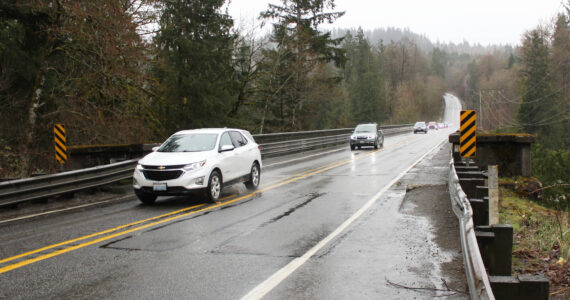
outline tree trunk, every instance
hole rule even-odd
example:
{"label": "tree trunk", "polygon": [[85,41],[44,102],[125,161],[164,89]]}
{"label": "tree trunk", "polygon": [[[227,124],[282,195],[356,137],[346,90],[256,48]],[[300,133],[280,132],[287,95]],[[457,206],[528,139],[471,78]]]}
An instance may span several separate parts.
{"label": "tree trunk", "polygon": [[22,175],[28,178],[31,174],[32,168],[31,163],[34,144],[34,140],[36,131],[38,114],[38,109],[43,105],[41,102],[41,97],[45,81],[45,75],[47,68],[47,64],[44,56],[41,66],[36,75],[34,86],[34,90],[30,104],[28,108],[28,118],[27,131],[25,135],[25,141],[24,143],[25,147],[22,162]]}

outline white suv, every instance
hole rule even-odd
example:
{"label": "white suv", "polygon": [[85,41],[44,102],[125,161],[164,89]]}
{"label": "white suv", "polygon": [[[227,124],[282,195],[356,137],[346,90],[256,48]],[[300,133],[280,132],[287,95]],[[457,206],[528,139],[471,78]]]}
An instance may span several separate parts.
{"label": "white suv", "polygon": [[224,129],[201,129],[180,131],[172,135],[159,147],[153,148],[153,152],[140,159],[133,174],[133,187],[136,195],[144,204],[153,204],[157,196],[168,195],[180,195],[199,190],[205,191],[209,200],[215,202],[219,201],[223,186],[243,181],[248,189],[256,189],[259,184],[262,164],[261,160],[260,147],[255,142],[251,134],[246,130],[222,128]]}

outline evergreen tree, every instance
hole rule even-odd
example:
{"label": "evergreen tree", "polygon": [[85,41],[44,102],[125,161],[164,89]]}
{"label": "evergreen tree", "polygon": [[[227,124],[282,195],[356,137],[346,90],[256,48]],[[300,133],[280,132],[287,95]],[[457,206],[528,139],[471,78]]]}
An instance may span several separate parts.
{"label": "evergreen tree", "polygon": [[[271,40],[277,47],[272,50],[268,50],[267,55],[270,59],[269,63],[269,70],[278,71],[267,74],[276,78],[270,79],[273,89],[267,92],[266,100],[272,100],[278,94],[279,103],[269,103],[278,106],[277,116],[280,120],[282,130],[302,130],[302,123],[298,121],[304,105],[310,105],[312,88],[311,83],[313,72],[321,65],[331,61],[340,66],[344,63],[344,52],[338,46],[342,39],[332,39],[329,33],[319,32],[318,26],[325,22],[332,23],[345,12],[327,12],[335,8],[334,0],[282,0],[281,5],[269,4],[268,10],[262,12],[260,17],[266,19],[275,19]],[[279,69],[274,68],[279,65]],[[333,76],[332,80],[337,80]]]}
{"label": "evergreen tree", "polygon": [[383,120],[384,114],[382,110],[384,102],[382,88],[383,86],[380,74],[378,59],[362,30],[359,29],[354,40],[347,44],[347,48],[348,56],[351,57],[350,69],[347,73],[349,77],[346,81],[350,106],[351,121],[355,124],[363,121],[370,122],[379,122]]}
{"label": "evergreen tree", "polygon": [[507,64],[507,69],[511,69],[514,65],[516,61],[516,59],[513,53],[510,53]]}
{"label": "evergreen tree", "polygon": [[541,29],[535,29],[525,34],[522,47],[522,67],[520,77],[520,85],[521,101],[517,115],[517,119],[523,131],[530,133],[539,135],[539,140],[543,142],[557,142],[549,137],[559,134],[555,129],[555,124],[560,122],[558,121],[567,115],[559,110],[558,93],[552,89],[552,77],[550,67],[550,61],[548,39],[548,33]]}
{"label": "evergreen tree", "polygon": [[154,40],[157,47],[157,58],[155,66],[155,73],[160,85],[158,93],[162,95],[160,107],[162,118],[166,123],[167,133],[182,129],[211,126],[224,126],[226,115],[231,110],[232,96],[232,76],[234,71],[232,67],[232,48],[235,36],[231,31],[233,20],[226,14],[220,11],[225,0],[164,0],[163,5],[159,31]]}
{"label": "evergreen tree", "polygon": [[467,96],[467,105],[466,109],[475,109],[480,110],[481,108],[479,102],[479,98],[478,94],[479,90],[479,85],[480,77],[478,65],[476,60],[474,60],[467,66],[468,70],[468,82],[466,94]]}
{"label": "evergreen tree", "polygon": [[[560,111],[565,113],[565,120],[562,120],[560,130],[567,133],[570,132],[570,120],[568,117],[570,114],[570,80],[569,76],[570,72],[570,20],[567,14],[560,14],[556,21],[552,41],[552,48],[551,52],[552,58],[551,62],[554,82],[553,83],[554,90],[558,92],[560,104]],[[564,146],[567,150],[570,145],[570,135],[566,134],[564,140]]]}
{"label": "evergreen tree", "polygon": [[432,55],[431,66],[430,66],[432,74],[440,77],[441,78],[445,78],[446,61],[446,57],[445,52],[441,50],[438,48],[434,48],[432,52]]}

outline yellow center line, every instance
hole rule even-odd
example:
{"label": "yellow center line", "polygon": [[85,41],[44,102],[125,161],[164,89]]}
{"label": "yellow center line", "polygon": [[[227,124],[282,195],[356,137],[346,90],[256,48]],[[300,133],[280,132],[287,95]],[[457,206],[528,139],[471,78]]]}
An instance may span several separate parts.
{"label": "yellow center line", "polygon": [[[0,260],[0,264],[65,245],[95,237],[151,221],[163,218],[164,219],[102,237],[76,245],[75,245],[33,258],[0,268],[0,274],[43,260],[66,253],[91,245],[133,232],[199,213],[237,202],[249,198],[258,193],[274,189],[281,186],[327,171],[354,161],[362,159],[389,148],[383,148],[357,157],[331,163],[324,166],[305,171],[279,180],[274,184],[237,198],[199,209],[181,214],[179,213],[205,206],[207,204],[201,204],[168,213],[158,216],[134,222],[99,232],[38,249]],[[393,145],[390,148],[403,144],[415,139],[412,138]],[[233,197],[233,195],[221,199],[228,199]],[[173,217],[165,218],[169,216]]]}
{"label": "yellow center line", "polygon": [[165,214],[141,220],[109,229],[88,235],[56,244],[48,246],[31,251],[18,255],[4,259],[0,260],[0,263],[4,263],[9,261],[23,257],[40,252],[68,244],[87,239],[112,232],[129,227],[161,218],[182,212],[193,209],[199,207],[206,205],[204,204],[200,204]]}

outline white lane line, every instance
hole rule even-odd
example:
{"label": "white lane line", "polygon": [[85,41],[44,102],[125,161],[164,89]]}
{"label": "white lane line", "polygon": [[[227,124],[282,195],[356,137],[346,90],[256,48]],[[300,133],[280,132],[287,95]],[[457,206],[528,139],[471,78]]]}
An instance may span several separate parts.
{"label": "white lane line", "polygon": [[57,210],[49,211],[41,213],[14,218],[0,221],[0,224],[12,222],[20,220],[23,220],[40,216],[61,212],[87,207],[105,203],[119,201],[132,197],[132,195],[128,195],[120,198],[108,200],[97,202],[90,203],[76,206]]}
{"label": "white lane line", "polygon": [[295,259],[261,283],[240,299],[245,300],[260,299],[268,293],[294,272],[316,253],[328,243],[339,235],[349,226],[366,212],[373,204],[377,202],[388,189],[405,175],[405,174],[445,141],[445,139],[427,152],[389,183],[376,194],[362,207],[336,229],[326,237],[301,256]]}

